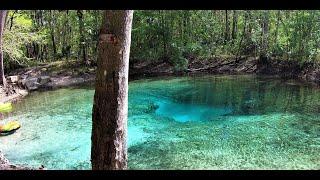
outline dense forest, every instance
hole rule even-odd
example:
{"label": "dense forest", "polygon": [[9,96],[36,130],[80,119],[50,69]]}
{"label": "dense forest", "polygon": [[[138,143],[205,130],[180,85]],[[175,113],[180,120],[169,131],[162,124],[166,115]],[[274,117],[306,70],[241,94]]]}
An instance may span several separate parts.
{"label": "dense forest", "polygon": [[[190,58],[203,59],[214,57],[220,57],[259,56],[272,57],[283,60],[314,61],[319,61],[320,23],[319,16],[320,11],[308,10],[300,11],[278,10],[267,11],[261,10],[222,10],[202,11],[198,10],[180,11],[159,10],[157,11],[141,10],[135,11],[133,23],[130,62],[141,61],[166,61],[174,65],[177,70],[185,69]],[[50,62],[58,60],[77,60],[81,63],[96,63],[99,30],[102,19],[101,11],[95,10],[16,10],[7,13],[3,44],[5,69],[10,70],[22,66],[29,66],[45,62]]]}

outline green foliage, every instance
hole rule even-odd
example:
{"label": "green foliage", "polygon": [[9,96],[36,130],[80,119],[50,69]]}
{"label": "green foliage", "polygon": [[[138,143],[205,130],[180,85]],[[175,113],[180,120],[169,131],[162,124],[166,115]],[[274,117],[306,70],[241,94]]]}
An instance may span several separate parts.
{"label": "green foliage", "polygon": [[[244,55],[259,56],[257,55],[273,56],[282,59],[293,59],[303,61],[310,61],[319,59],[318,43],[320,39],[320,24],[317,20],[319,17],[319,11],[262,11],[258,10],[252,11],[228,11],[136,11],[135,14],[132,46],[133,50],[131,55],[132,59],[149,60],[160,60],[170,55],[173,63],[177,64],[178,67],[185,62],[185,58],[190,59],[190,57],[204,59],[214,56],[237,56]],[[232,30],[236,34],[234,38],[232,35]],[[165,45],[168,52],[163,51]],[[182,53],[178,53],[175,51],[181,51]],[[226,20],[226,12],[228,16]]]}
{"label": "green foliage", "polygon": [[[212,57],[254,56],[262,55],[286,60],[313,61],[320,61],[319,45],[320,39],[320,10],[301,10],[297,11],[279,10],[221,10],[136,10],[134,14],[131,45],[130,61],[168,61],[175,65],[177,71],[187,68],[187,62],[191,59],[208,59]],[[89,60],[96,60],[97,54],[98,36],[102,18],[102,11],[92,10],[82,10],[83,29],[81,29],[79,15],[76,10],[41,10],[21,11],[10,11],[4,36],[5,63],[26,64],[67,59],[81,59],[83,43]],[[80,32],[83,32],[84,40],[80,36]]]}
{"label": "green foliage", "polygon": [[[25,14],[16,14],[15,17],[15,23],[13,24],[12,25],[11,29],[6,28],[3,39],[3,49],[5,57],[5,63],[10,63],[8,62],[13,61],[21,65],[23,64],[27,64],[27,62],[33,59],[27,57],[25,52],[26,50],[26,45],[33,43],[45,43],[44,38],[46,37],[46,33],[44,29],[37,31],[33,31],[32,28],[32,19]],[[9,16],[10,16],[14,15],[10,11]]]}
{"label": "green foliage", "polygon": [[188,64],[188,60],[183,56],[183,52],[182,48],[178,46],[174,43],[171,46],[170,59],[172,63],[173,64],[175,65],[174,68],[175,71],[180,71],[186,69]]}

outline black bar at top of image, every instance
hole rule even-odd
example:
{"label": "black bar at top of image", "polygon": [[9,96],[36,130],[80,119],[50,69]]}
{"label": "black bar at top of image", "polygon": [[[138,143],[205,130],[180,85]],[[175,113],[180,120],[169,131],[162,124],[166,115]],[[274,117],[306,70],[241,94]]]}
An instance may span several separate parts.
{"label": "black bar at top of image", "polygon": [[107,9],[153,9],[218,9],[222,10],[227,9],[237,9],[241,10],[260,9],[320,9],[320,0],[252,0],[0,0],[0,9],[26,9],[30,10],[37,9],[102,9],[100,10]]}

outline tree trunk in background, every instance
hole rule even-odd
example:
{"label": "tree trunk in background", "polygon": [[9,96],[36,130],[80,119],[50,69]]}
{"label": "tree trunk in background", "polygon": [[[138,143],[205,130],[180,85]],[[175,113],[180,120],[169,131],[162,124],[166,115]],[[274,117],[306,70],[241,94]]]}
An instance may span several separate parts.
{"label": "tree trunk in background", "polygon": [[235,10],[233,10],[233,15],[232,30],[232,38],[233,40],[237,38],[237,22],[238,24],[237,17],[237,11]]}
{"label": "tree trunk in background", "polygon": [[252,30],[252,26],[251,17],[252,19],[251,15],[252,15],[250,10],[247,10],[245,13],[245,21],[247,22],[246,25],[245,29],[246,27],[245,39],[249,40],[247,39],[251,38]]}
{"label": "tree trunk in background", "polygon": [[189,33],[188,35],[189,30],[188,32],[189,18],[189,11],[184,11],[183,14],[183,28],[182,33],[183,45],[185,46],[187,45],[188,37]]}
{"label": "tree trunk in background", "polygon": [[236,57],[236,62],[239,62],[239,56],[241,56],[241,50],[243,39],[246,38],[246,30],[248,17],[248,13],[246,12],[245,11],[244,18],[244,22],[242,34],[240,40],[238,47],[238,49]]}
{"label": "tree trunk in background", "polygon": [[[97,33],[95,33],[98,40],[99,32],[99,28],[98,26],[100,26],[100,22],[98,21],[98,17],[101,13],[100,10],[96,10],[95,22],[97,26],[96,30],[95,32]],[[96,62],[97,56],[99,41],[97,40],[95,44],[94,50],[94,54],[95,60]]]}
{"label": "tree trunk in background", "polygon": [[266,11],[263,11],[262,18],[262,22],[261,27],[262,25],[262,30],[261,47],[261,55],[262,57],[266,57],[267,56],[268,46],[268,39],[269,23],[269,14],[268,10],[264,10]]}
{"label": "tree trunk in background", "polygon": [[13,25],[14,16],[15,14],[18,10],[17,10],[13,11],[13,12],[10,18],[10,25],[9,30],[11,30]]}
{"label": "tree trunk in background", "polygon": [[276,28],[274,38],[274,43],[277,43],[278,33],[280,18],[280,11],[279,9],[277,13],[277,17]]}
{"label": "tree trunk in background", "polygon": [[50,16],[49,20],[50,30],[51,39],[53,48],[53,53],[54,61],[57,55],[57,49],[55,39],[54,30],[54,26],[52,20],[54,19],[54,15],[50,9],[49,13],[50,11]]}
{"label": "tree trunk in background", "polygon": [[4,73],[4,69],[3,54],[3,35],[5,23],[6,22],[7,10],[0,10],[0,72],[1,70],[0,75],[0,84],[4,86],[5,88],[6,84],[6,81]]}
{"label": "tree trunk in background", "polygon": [[81,10],[77,10],[77,14],[79,22],[79,26],[80,42],[79,46],[80,48],[80,54],[82,53],[83,62],[86,64],[88,64],[86,50],[86,45],[84,33],[84,28],[83,15],[83,11]]}
{"label": "tree trunk in background", "polygon": [[71,31],[71,27],[70,25],[68,15],[69,17],[69,10],[66,10],[64,14],[65,24],[62,36],[63,36],[62,54],[62,56],[66,58],[67,62],[68,61],[71,53],[70,50],[71,52],[71,45],[68,43],[70,43],[71,35],[70,37]]}
{"label": "tree trunk in background", "polygon": [[159,12],[161,16],[161,22],[160,20],[161,24],[162,33],[163,49],[163,59],[166,61],[168,57],[168,32],[167,34],[168,29],[167,28],[167,24],[165,15],[166,15],[163,11],[159,10]]}
{"label": "tree trunk in background", "polygon": [[126,141],[127,133],[128,92],[128,81],[129,59],[131,39],[131,34],[133,11],[129,10],[122,11],[118,10],[107,10],[104,15],[104,19],[99,37],[98,60],[95,90],[92,120],[93,118],[92,135],[92,145],[91,152],[92,170],[127,169],[127,145]]}
{"label": "tree trunk in background", "polygon": [[229,11],[225,10],[225,43],[229,41],[229,39],[230,31],[229,33],[230,30],[228,16],[228,12]]}

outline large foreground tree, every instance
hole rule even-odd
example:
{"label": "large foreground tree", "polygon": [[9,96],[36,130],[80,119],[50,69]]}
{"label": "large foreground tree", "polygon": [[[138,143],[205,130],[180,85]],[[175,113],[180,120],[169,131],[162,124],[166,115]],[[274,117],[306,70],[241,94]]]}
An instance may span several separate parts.
{"label": "large foreground tree", "polygon": [[7,12],[7,10],[0,10],[0,85],[1,83],[4,87],[6,84],[6,80],[4,75],[4,71],[3,56],[3,33],[6,20]]}
{"label": "large foreground tree", "polygon": [[94,170],[127,169],[127,145],[126,141],[127,131],[128,94],[128,79],[129,59],[131,39],[131,34],[133,11],[129,10],[107,10],[104,14],[104,18],[99,37],[99,49],[94,100],[93,109],[92,143],[91,154],[92,169]]}

